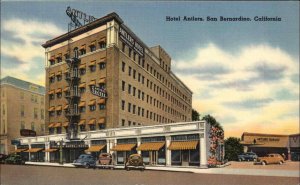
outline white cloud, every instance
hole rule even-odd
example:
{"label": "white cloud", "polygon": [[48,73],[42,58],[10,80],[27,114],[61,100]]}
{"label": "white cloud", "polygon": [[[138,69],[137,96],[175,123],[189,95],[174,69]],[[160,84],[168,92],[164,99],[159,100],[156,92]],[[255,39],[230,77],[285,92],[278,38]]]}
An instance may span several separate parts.
{"label": "white cloud", "polygon": [[[299,99],[295,100],[291,99],[287,100],[282,99],[275,94],[281,89],[287,90],[292,94],[299,96],[299,85],[291,81],[291,75],[299,74],[299,66],[298,59],[292,57],[286,52],[280,49],[266,44],[246,46],[234,52],[229,52],[221,49],[214,44],[210,44],[205,47],[197,49],[197,53],[195,57],[190,60],[184,60],[174,61],[175,72],[180,79],[194,92],[193,107],[197,109],[201,115],[210,114],[216,117],[224,127],[227,132],[227,136],[233,135],[239,137],[244,132],[262,128],[264,132],[277,133],[283,128],[279,121],[284,121],[286,125],[290,125],[289,132],[295,133],[300,131],[296,129],[299,122],[299,117],[295,114],[291,114],[291,112],[299,111]],[[206,69],[217,69],[209,72],[211,78],[207,80],[207,74],[201,70],[197,73],[197,69],[202,69],[206,66],[214,66]],[[233,102],[236,107],[226,106],[225,102]],[[228,73],[218,70],[220,68],[227,69]]]}
{"label": "white cloud", "polygon": [[[44,50],[41,45],[43,43],[48,39],[52,38],[59,35],[63,33],[64,31],[56,26],[55,24],[33,20],[26,20],[14,18],[15,19],[4,20],[2,24],[2,29],[5,34],[10,34],[9,37],[11,38],[1,38],[1,54],[6,56],[9,58],[15,58],[22,63],[15,66],[9,66],[13,63],[7,59],[2,61],[2,67],[1,72],[3,77],[8,75],[13,76],[36,83],[43,85],[45,80],[41,80],[41,77],[44,73],[44,68],[40,69],[36,69],[36,62],[33,60],[39,58],[44,59]],[[36,73],[35,78],[30,77],[31,73]],[[44,60],[41,60],[42,65],[44,64]]]}

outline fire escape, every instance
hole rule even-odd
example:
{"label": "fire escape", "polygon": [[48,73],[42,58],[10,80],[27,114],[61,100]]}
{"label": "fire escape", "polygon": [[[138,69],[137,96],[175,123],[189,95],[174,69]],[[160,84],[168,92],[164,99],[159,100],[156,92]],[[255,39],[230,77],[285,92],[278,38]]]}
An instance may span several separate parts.
{"label": "fire escape", "polygon": [[73,57],[69,57],[65,60],[69,68],[68,72],[67,72],[65,80],[67,81],[69,87],[69,91],[66,95],[65,98],[67,99],[68,103],[68,108],[65,113],[66,118],[67,117],[69,124],[68,126],[67,139],[72,140],[77,139],[77,125],[80,119],[80,115],[79,111],[78,106],[80,100],[80,96],[79,89],[78,87],[80,82],[80,78],[79,74],[78,67],[80,64],[80,60],[78,57],[78,50],[74,50],[74,55]]}

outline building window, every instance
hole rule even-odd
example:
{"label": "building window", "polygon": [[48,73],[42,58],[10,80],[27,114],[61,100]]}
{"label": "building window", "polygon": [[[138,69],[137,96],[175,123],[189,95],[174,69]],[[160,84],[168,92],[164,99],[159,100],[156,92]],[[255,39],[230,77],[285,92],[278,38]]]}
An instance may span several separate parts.
{"label": "building window", "polygon": [[54,83],[55,81],[55,77],[53,76],[54,77],[50,77],[50,83]]}
{"label": "building window", "polygon": [[62,131],[61,127],[57,127],[56,130],[57,128],[57,134],[61,134],[62,132]]}
{"label": "building window", "polygon": [[145,65],[145,60],[143,58],[142,62],[142,66],[144,69]]}
{"label": "building window", "polygon": [[133,87],[133,96],[135,96],[136,89],[137,88]]}
{"label": "building window", "polygon": [[101,124],[99,124],[99,129],[102,130],[100,129],[105,129],[106,125],[103,123]]}
{"label": "building window", "polygon": [[49,133],[50,135],[54,134],[54,128],[49,128]]}
{"label": "building window", "polygon": [[140,89],[139,91],[138,89],[138,99],[140,99],[141,93]]}
{"label": "building window", "polygon": [[86,50],[87,49],[83,48],[81,49],[80,50],[80,55],[82,55],[86,54]]}
{"label": "building window", "polygon": [[38,109],[36,108],[34,108],[34,119],[37,119],[38,117]]}
{"label": "building window", "polygon": [[91,131],[96,130],[96,128],[94,124],[90,124],[92,125],[89,125]]}
{"label": "building window", "polygon": [[125,43],[122,42],[122,52],[125,52],[125,45],[126,47]]}
{"label": "building window", "polygon": [[125,121],[126,120],[122,119],[122,126],[125,126]]}
{"label": "building window", "polygon": [[122,81],[122,91],[125,91],[125,83],[126,82]]}
{"label": "building window", "polygon": [[138,73],[138,82],[142,81],[141,80],[141,75],[142,74]]}
{"label": "building window", "polygon": [[90,48],[90,52],[96,51],[96,46],[95,45],[91,45]]}
{"label": "building window", "polygon": [[62,79],[62,75],[57,75],[57,81],[61,81]]}
{"label": "building window", "polygon": [[121,103],[122,110],[125,110],[125,101],[123,99]]}
{"label": "building window", "polygon": [[85,106],[81,106],[79,109],[80,113],[84,113],[86,111],[86,107]]}
{"label": "building window", "polygon": [[122,62],[122,72],[125,72],[125,64],[126,63]]}
{"label": "building window", "polygon": [[131,103],[128,103],[128,112],[131,112]]}
{"label": "building window", "polygon": [[100,49],[102,49],[106,48],[106,42],[102,41],[99,43]]}
{"label": "building window", "polygon": [[90,111],[95,111],[96,109],[96,105],[90,105],[89,108],[90,106]]}
{"label": "building window", "polygon": [[80,94],[82,94],[86,92],[86,89],[84,88],[80,88]]}
{"label": "building window", "polygon": [[100,83],[99,86],[100,89],[105,89],[106,85],[105,83]]}
{"label": "building window", "polygon": [[133,112],[131,113],[135,114],[136,105],[133,105]]}
{"label": "building window", "polygon": [[131,76],[131,69],[132,69],[129,65],[128,71],[128,75]]}
{"label": "building window", "polygon": [[33,121],[31,124],[31,130],[35,131],[33,130],[35,130],[35,125]]}
{"label": "building window", "polygon": [[132,53],[132,49],[130,47],[129,49],[129,57],[131,58]]}
{"label": "building window", "polygon": [[106,65],[106,63],[105,62],[101,62],[100,64],[99,62],[99,66],[100,70],[101,70],[105,69]]}
{"label": "building window", "polygon": [[60,92],[61,93],[57,93],[57,97],[58,99],[62,98],[62,93]]}
{"label": "building window", "polygon": [[61,116],[62,112],[60,109],[59,111],[57,111],[56,115],[59,116]]}
{"label": "building window", "polygon": [[144,117],[144,108],[142,108],[142,117]]}
{"label": "building window", "polygon": [[131,86],[132,85],[128,84],[128,94],[131,94]]}
{"label": "building window", "polygon": [[133,70],[133,78],[136,79],[136,70]]}
{"label": "building window", "polygon": [[[23,105],[21,105],[21,117],[24,117],[25,115],[25,106]],[[3,108],[3,110],[4,110],[4,109]]]}
{"label": "building window", "polygon": [[142,100],[144,100],[144,92],[142,92]]}
{"label": "building window", "polygon": [[131,126],[131,121],[128,121],[128,126]]}
{"label": "building window", "polygon": [[41,117],[42,121],[44,118],[45,112],[44,114],[44,109],[41,109]]}
{"label": "building window", "polygon": [[49,97],[50,100],[54,100],[55,97],[54,94],[50,94]]}
{"label": "building window", "polygon": [[106,107],[106,105],[104,104],[99,104],[99,108],[100,110],[104,110]]}
{"label": "building window", "polygon": [[84,68],[83,68],[79,69],[80,76],[81,75],[85,75],[86,73],[86,69]]}
{"label": "building window", "polygon": [[44,96],[40,98],[41,103],[43,106],[44,103]]}
{"label": "building window", "polygon": [[25,129],[25,122],[23,121],[21,121],[21,126],[20,127],[21,129]]}
{"label": "building window", "polygon": [[80,131],[85,131],[85,125],[80,125]]}
{"label": "building window", "polygon": [[90,72],[95,72],[96,70],[96,66],[95,65],[91,65],[90,68]]}
{"label": "building window", "polygon": [[142,84],[144,84],[144,81],[145,77],[143,75],[142,77]]}
{"label": "building window", "polygon": [[138,107],[138,114],[137,112],[138,116],[140,116],[140,113],[141,109],[142,108]]}

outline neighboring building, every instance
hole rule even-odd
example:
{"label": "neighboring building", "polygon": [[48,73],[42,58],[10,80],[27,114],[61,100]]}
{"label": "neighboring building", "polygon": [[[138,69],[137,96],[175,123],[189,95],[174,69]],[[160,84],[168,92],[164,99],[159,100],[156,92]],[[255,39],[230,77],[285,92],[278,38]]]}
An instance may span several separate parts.
{"label": "neighboring building", "polygon": [[1,140],[0,153],[4,153],[7,154],[11,152],[15,149],[13,145],[11,145],[11,140],[20,137],[20,129],[28,129],[36,131],[37,135],[44,135],[45,133],[45,96],[45,91],[44,87],[12,77],[8,76],[1,80],[1,112],[0,116],[1,126],[0,134]]}
{"label": "neighboring building", "polygon": [[76,140],[78,132],[93,131],[101,129],[142,126],[180,122],[191,121],[192,109],[192,92],[186,85],[177,78],[171,70],[171,58],[161,46],[148,47],[127,27],[116,13],[111,13],[106,16],[51,40],[43,44],[46,54],[46,108],[49,112],[46,116],[47,131],[52,134],[68,133],[67,138]]}
{"label": "neighboring building", "polygon": [[252,133],[244,132],[241,138],[241,144],[243,144],[245,152],[250,151],[254,152],[259,156],[263,156],[269,153],[273,153],[284,154],[287,158],[285,159],[296,160],[300,161],[300,134],[286,135],[268,134],[256,133]]}

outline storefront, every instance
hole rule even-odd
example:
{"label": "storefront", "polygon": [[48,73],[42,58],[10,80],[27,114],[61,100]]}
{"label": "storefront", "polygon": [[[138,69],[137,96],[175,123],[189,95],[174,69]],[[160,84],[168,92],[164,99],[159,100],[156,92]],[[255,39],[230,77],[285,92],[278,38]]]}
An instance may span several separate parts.
{"label": "storefront", "polygon": [[141,143],[137,149],[141,154],[143,158],[144,163],[147,165],[164,165],[166,164],[165,147],[165,137],[151,137],[147,138],[141,138]]}
{"label": "storefront", "polygon": [[41,151],[45,149],[45,144],[33,144],[32,143],[31,148],[30,148],[27,150],[23,152],[29,153],[29,161],[36,162],[44,162],[45,160],[45,153]]}
{"label": "storefront", "polygon": [[92,155],[96,158],[98,158],[100,153],[106,153],[107,149],[106,148],[106,140],[93,140],[91,141],[91,145],[86,151],[85,149],[85,153],[91,154]]}
{"label": "storefront", "polygon": [[29,149],[29,146],[27,145],[17,145],[17,147],[15,151],[13,152],[15,153],[21,156],[22,156],[22,157],[25,161],[29,161],[29,156],[27,152],[23,152]]}
{"label": "storefront", "polygon": [[294,135],[289,135],[289,149],[288,147],[289,158],[293,161],[300,161],[300,134],[292,134]]}
{"label": "storefront", "polygon": [[110,150],[114,151],[113,156],[113,160],[115,160],[115,155],[116,157],[116,163],[119,164],[125,164],[127,160],[128,157],[132,154],[133,154],[137,153],[136,148],[137,143],[137,139],[133,138],[128,138],[130,139],[121,139],[117,140],[117,144]]}
{"label": "storefront", "polygon": [[[56,150],[51,150],[53,151],[48,153],[53,156],[52,158],[54,162],[60,161],[60,149],[62,149],[62,157],[63,163],[71,163],[80,156],[80,155],[86,153],[84,152],[87,148],[88,150],[88,145],[86,145],[84,141],[72,141],[64,142],[60,143],[60,141],[56,142],[51,142],[50,147],[52,149],[58,149]],[[62,144],[62,146],[59,145]],[[51,160],[51,157],[50,158]]]}

